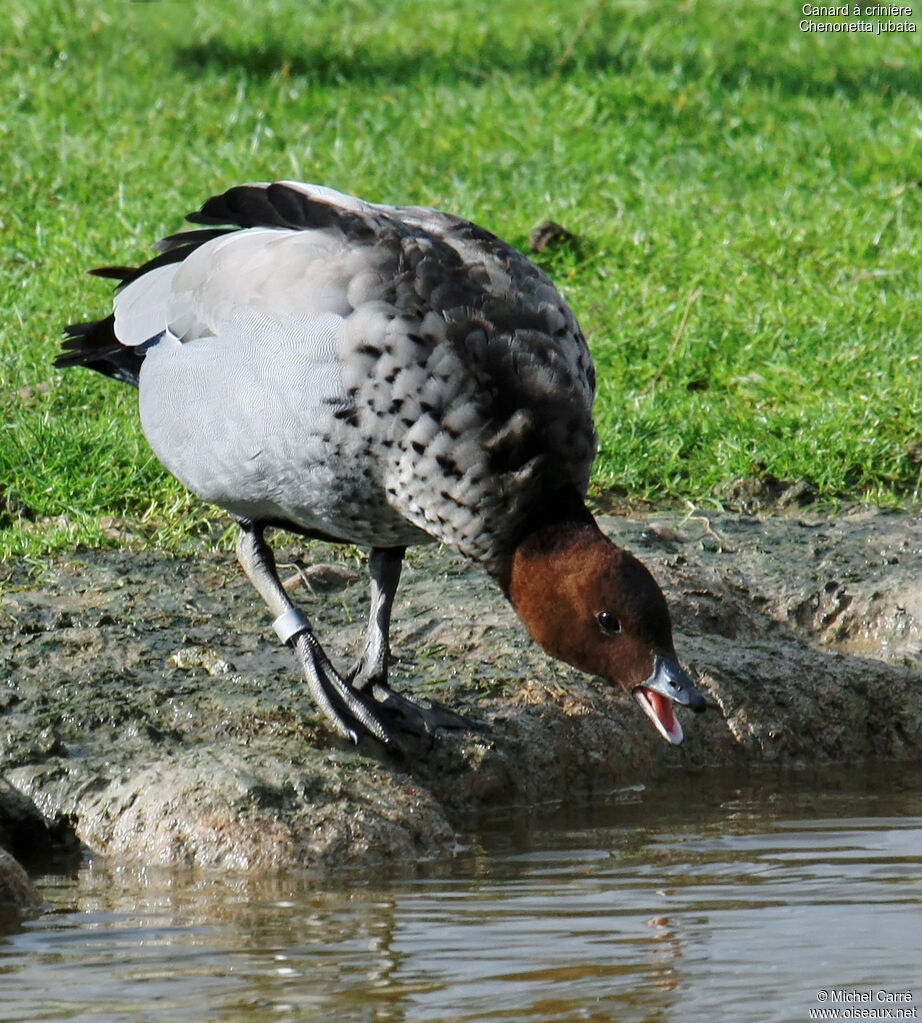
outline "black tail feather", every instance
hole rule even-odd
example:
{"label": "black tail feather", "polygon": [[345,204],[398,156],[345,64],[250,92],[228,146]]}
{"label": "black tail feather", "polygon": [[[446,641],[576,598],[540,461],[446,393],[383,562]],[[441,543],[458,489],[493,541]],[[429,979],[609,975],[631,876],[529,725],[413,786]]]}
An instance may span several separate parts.
{"label": "black tail feather", "polygon": [[135,272],[135,268],[123,266],[104,266],[91,269],[86,273],[93,276],[123,281]]}
{"label": "black tail feather", "polygon": [[137,387],[140,369],[145,354],[134,347],[126,347],[119,342],[114,333],[114,314],[103,319],[68,325],[65,329],[65,339],[60,353],[53,362],[56,367],[85,366]]}
{"label": "black tail feather", "polygon": [[202,228],[204,229],[187,230],[174,233],[155,243],[154,248],[160,253],[172,252],[179,248],[184,249],[182,259],[193,249],[198,246],[230,232],[230,228]]}

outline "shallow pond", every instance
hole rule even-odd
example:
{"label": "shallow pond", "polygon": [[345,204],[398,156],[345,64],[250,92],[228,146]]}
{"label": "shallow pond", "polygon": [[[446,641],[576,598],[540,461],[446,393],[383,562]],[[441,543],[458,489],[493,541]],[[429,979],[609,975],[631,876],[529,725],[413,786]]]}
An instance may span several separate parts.
{"label": "shallow pond", "polygon": [[500,811],[487,821],[476,822],[453,861],[372,873],[245,879],[117,871],[89,861],[70,874],[44,874],[39,880],[46,911],[0,938],[0,1020],[197,1021],[325,1020],[337,1021],[809,1020],[820,1010],[917,1010],[922,999],[922,767],[780,773],[705,772],[618,790],[601,804]]}

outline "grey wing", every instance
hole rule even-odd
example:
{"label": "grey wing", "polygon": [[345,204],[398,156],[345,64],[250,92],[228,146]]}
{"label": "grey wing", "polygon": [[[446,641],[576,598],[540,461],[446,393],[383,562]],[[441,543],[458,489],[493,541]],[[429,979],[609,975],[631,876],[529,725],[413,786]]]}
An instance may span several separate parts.
{"label": "grey wing", "polygon": [[[125,345],[147,346],[140,374],[140,413],[145,434],[159,459],[194,492],[242,517],[289,523],[298,528],[358,542],[393,544],[419,540],[418,531],[383,505],[382,470],[369,458],[368,445],[354,429],[355,391],[348,379],[356,373],[350,286],[374,272],[374,253],[348,245],[337,232],[252,228],[225,234],[197,247],[183,261],[159,267],[127,284],[115,299],[115,331]],[[366,305],[364,330],[384,329],[388,321]]]}

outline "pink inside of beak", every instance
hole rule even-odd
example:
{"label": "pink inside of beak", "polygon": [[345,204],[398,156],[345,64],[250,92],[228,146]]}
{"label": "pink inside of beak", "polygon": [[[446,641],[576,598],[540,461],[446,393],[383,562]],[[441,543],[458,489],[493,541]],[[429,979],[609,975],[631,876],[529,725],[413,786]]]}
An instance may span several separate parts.
{"label": "pink inside of beak", "polygon": [[632,692],[641,707],[653,723],[659,733],[671,744],[678,745],[683,741],[684,736],[681,726],[673,713],[672,702],[666,697],[655,691],[640,685]]}

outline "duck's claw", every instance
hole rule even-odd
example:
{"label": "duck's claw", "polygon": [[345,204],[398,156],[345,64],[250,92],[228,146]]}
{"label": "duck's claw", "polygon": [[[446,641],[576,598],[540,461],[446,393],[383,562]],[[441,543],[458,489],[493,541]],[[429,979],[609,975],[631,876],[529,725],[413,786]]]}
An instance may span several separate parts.
{"label": "duck's claw", "polygon": [[391,715],[400,728],[417,736],[431,735],[440,728],[468,730],[475,727],[475,723],[462,715],[458,715],[442,704],[429,698],[419,698],[398,693],[385,684],[378,682],[371,687],[372,694],[377,704]]}
{"label": "duck's claw", "polygon": [[314,701],[339,734],[357,743],[363,734],[370,734],[385,743],[391,742],[392,735],[385,721],[381,720],[374,704],[366,695],[356,690],[339,675],[311,632],[303,632],[292,643],[304,678]]}
{"label": "duck's claw", "polygon": [[312,697],[339,734],[357,743],[363,734],[370,734],[386,744],[393,743],[401,732],[419,736],[432,736],[438,728],[465,729],[475,727],[472,721],[455,713],[436,701],[401,695],[380,680],[370,680],[360,687],[353,684],[355,669],[343,679],[333,666],[312,633],[304,632],[297,637],[293,646]]}

